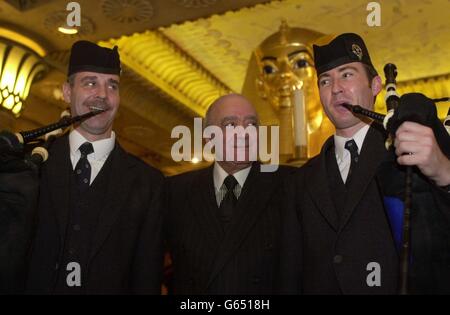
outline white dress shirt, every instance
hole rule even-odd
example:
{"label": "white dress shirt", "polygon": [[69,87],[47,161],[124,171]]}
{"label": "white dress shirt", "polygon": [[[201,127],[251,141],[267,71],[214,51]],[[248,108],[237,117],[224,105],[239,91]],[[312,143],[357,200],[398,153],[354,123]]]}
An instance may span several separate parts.
{"label": "white dress shirt", "polygon": [[[90,185],[93,182],[103,166],[109,155],[114,148],[115,144],[115,134],[113,131],[110,138],[109,138],[91,142],[94,148],[94,152],[88,155],[87,158],[91,166],[91,174]],[[72,130],[69,135],[70,155],[71,160],[73,169],[75,169],[76,165],[81,157],[81,153],[78,148],[84,143],[89,141],[82,135],[76,130]]]}
{"label": "white dress shirt", "polygon": [[354,137],[349,138],[341,137],[343,136],[334,135],[335,150],[336,158],[339,169],[343,182],[345,183],[347,179],[351,163],[351,155],[349,151],[345,147],[346,142],[352,139],[354,140],[358,147],[358,154],[360,154],[363,143],[366,135],[371,125],[365,125],[352,136]]}
{"label": "white dress shirt", "polygon": [[[215,190],[215,194],[218,207],[219,206],[227,191],[227,189],[224,184],[224,180],[229,174],[215,161],[213,172],[214,184]],[[236,198],[239,198],[241,192],[249,173],[252,167],[250,166],[237,172],[233,174],[238,183],[235,188],[234,191]]]}

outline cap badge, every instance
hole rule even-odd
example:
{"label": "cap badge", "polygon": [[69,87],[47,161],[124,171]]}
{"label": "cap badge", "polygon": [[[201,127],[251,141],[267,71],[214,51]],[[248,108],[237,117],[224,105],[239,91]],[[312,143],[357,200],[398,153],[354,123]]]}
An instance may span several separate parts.
{"label": "cap badge", "polygon": [[362,60],[363,54],[362,50],[359,45],[355,44],[353,44],[352,47],[352,52],[357,56],[360,61]]}

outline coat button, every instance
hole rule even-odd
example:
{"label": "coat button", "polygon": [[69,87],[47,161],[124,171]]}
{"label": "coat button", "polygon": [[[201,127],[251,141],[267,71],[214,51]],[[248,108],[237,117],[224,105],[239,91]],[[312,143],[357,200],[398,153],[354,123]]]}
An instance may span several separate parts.
{"label": "coat button", "polygon": [[59,269],[59,265],[57,262],[55,265],[55,270],[58,270]]}
{"label": "coat button", "polygon": [[259,284],[261,280],[260,278],[255,276],[252,280],[253,284]]}
{"label": "coat button", "polygon": [[81,228],[80,225],[76,224],[73,226],[73,230],[76,231],[80,231]]}
{"label": "coat button", "polygon": [[333,259],[333,261],[335,264],[339,264],[342,263],[343,259],[343,256],[341,255],[335,255]]}

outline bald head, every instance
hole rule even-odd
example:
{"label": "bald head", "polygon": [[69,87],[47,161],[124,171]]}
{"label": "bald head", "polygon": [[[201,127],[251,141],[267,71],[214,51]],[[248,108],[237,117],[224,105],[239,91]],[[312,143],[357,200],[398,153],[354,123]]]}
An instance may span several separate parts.
{"label": "bald head", "polygon": [[[251,121],[252,124],[258,124],[258,117],[255,109],[248,99],[239,94],[228,94],[220,97],[210,105],[206,113],[205,120],[205,126],[215,125],[221,127],[225,127],[224,123],[228,124],[228,122],[233,123],[240,121]],[[240,123],[236,124],[240,126]],[[246,124],[241,124],[245,126]]]}
{"label": "bald head", "polygon": [[[238,94],[230,94],[218,98],[209,108],[206,115],[205,129],[207,129],[213,126],[220,128],[221,130],[220,136],[215,133],[213,139],[220,142],[223,149],[216,150],[216,161],[228,174],[232,174],[242,169],[249,167],[256,158],[253,158],[256,154],[258,138],[258,117],[255,109],[251,103],[243,96]],[[209,138],[206,142],[213,141]]]}

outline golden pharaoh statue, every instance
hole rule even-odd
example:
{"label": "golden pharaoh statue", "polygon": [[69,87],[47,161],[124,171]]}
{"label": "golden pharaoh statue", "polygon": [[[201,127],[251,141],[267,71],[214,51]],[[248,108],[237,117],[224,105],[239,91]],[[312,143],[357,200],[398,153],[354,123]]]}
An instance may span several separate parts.
{"label": "golden pharaoh statue", "polygon": [[319,153],[322,144],[334,131],[332,124],[324,114],[320,101],[317,84],[317,76],[314,68],[312,48],[312,43],[320,43],[329,40],[329,36],[325,37],[321,34],[310,30],[299,28],[290,28],[284,20],[279,31],[266,38],[252,54],[242,92],[247,97],[253,102],[260,116],[262,125],[280,125],[280,162],[303,161]]}

